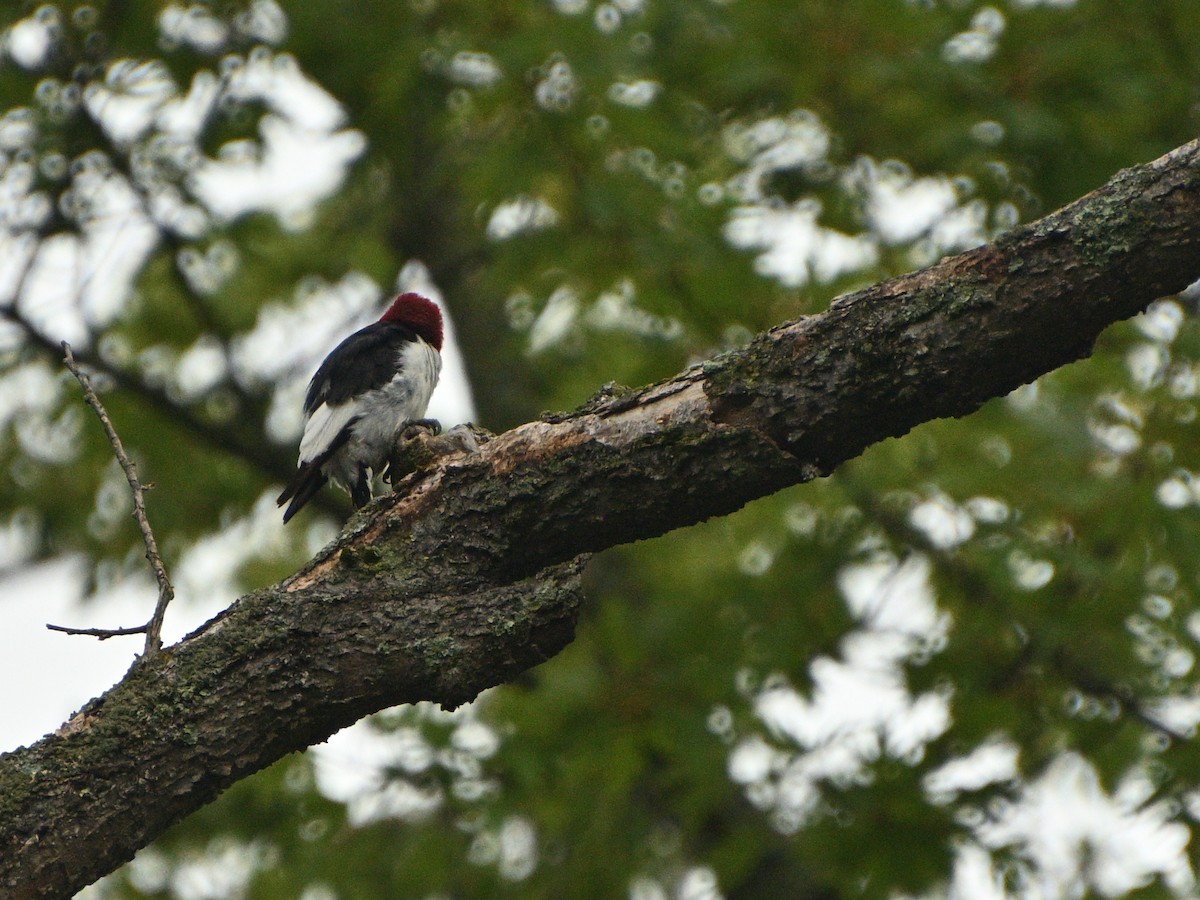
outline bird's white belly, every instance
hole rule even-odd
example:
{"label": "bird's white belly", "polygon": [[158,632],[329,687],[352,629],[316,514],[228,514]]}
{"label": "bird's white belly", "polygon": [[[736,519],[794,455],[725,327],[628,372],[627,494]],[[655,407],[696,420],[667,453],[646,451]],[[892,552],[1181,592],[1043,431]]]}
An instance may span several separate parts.
{"label": "bird's white belly", "polygon": [[[326,465],[325,471],[331,480],[348,490],[356,483],[360,466],[366,466],[375,476],[381,472],[392,452],[398,433],[408,423],[424,416],[440,371],[440,356],[422,339],[406,345],[401,351],[397,373],[390,382],[332,410],[329,417],[330,422],[340,419],[343,424],[355,418],[349,440]],[[353,406],[347,416],[340,407]],[[311,423],[318,418],[315,411]]]}

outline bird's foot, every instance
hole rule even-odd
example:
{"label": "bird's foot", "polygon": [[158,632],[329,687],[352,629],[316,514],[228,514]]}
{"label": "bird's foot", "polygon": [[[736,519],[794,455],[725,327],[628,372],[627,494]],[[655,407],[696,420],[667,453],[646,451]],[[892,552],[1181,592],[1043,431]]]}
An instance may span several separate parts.
{"label": "bird's foot", "polygon": [[470,453],[479,449],[480,445],[491,439],[491,433],[477,426],[469,424],[456,425],[444,433],[440,433],[440,425],[434,420],[418,420],[406,425],[399,435],[384,476],[385,481],[393,485],[412,472],[429,465],[440,457],[455,453]]}
{"label": "bird's foot", "polygon": [[442,433],[442,427],[438,420],[430,418],[424,418],[411,421],[404,426],[400,433],[400,441],[414,440],[421,434],[427,434],[435,437]]}

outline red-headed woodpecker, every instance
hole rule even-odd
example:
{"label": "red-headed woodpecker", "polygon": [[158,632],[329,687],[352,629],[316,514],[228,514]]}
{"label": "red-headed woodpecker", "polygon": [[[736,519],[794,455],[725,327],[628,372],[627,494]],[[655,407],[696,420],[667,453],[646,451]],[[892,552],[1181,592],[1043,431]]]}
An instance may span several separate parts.
{"label": "red-headed woodpecker", "polygon": [[299,449],[299,468],[277,501],[280,506],[290,501],[282,519],[286,523],[330,480],[350,493],[356,509],[370,501],[372,476],[382,473],[402,428],[423,416],[440,373],[443,332],[441,312],[433,302],[415,293],[406,293],[397,297],[378,321],[359,330],[341,342],[323,361],[309,384],[304,404],[305,426]]}

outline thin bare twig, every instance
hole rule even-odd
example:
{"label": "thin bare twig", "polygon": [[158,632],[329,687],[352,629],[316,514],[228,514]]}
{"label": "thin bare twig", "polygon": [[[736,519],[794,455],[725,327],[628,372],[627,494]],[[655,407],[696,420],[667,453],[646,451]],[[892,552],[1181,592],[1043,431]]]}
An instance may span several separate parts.
{"label": "thin bare twig", "polygon": [[174,596],[174,590],[161,559],[146,513],[144,499],[144,488],[137,475],[135,466],[126,453],[113,425],[91,384],[89,377],[77,365],[69,344],[64,341],[61,345],[64,355],[64,363],[81,385],[85,400],[99,418],[117,459],[125,474],[133,496],[133,516],[141,532],[146,549],[145,554],[159,586],[159,597],[152,618],[142,627],[118,629],[72,629],[61,626],[47,625],[53,631],[94,636],[102,640],[115,636],[145,633],[146,640],[143,658],[151,658],[161,647],[161,628],[166,608]]}
{"label": "thin bare twig", "polygon": [[81,629],[51,624],[46,624],[47,629],[54,631],[72,635],[92,636],[102,641],[113,637],[147,633],[148,628],[147,624],[125,628],[111,629],[87,628]]}

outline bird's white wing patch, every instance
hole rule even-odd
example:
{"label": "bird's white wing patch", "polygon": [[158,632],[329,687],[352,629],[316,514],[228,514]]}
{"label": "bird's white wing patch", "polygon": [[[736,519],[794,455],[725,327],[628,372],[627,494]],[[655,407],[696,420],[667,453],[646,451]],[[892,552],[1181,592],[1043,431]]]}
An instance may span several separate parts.
{"label": "bird's white wing patch", "polygon": [[329,447],[342,430],[359,411],[357,403],[351,400],[345,403],[332,405],[323,403],[316,407],[307,419],[299,450],[299,463],[303,464],[317,457]]}

